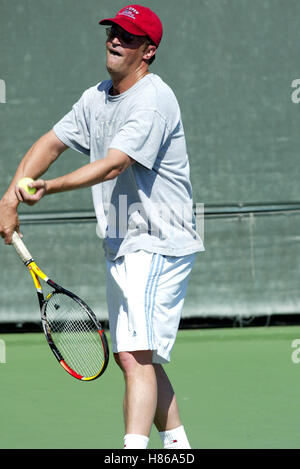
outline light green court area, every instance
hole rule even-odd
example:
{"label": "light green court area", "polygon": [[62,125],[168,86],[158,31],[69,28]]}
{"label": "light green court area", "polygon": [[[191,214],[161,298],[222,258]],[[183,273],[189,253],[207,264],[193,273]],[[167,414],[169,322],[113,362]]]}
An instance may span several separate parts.
{"label": "light green court area", "polygon": [[[179,331],[171,362],[165,368],[175,388],[184,425],[193,448],[206,449],[229,448],[300,448],[299,427],[300,363],[293,363],[292,352],[297,359],[297,349],[292,347],[293,340],[300,339],[300,327],[271,327],[267,328],[247,328],[192,330]],[[122,397],[124,388],[123,378],[112,357],[107,370],[103,376],[92,382],[80,382],[70,376],[60,367],[46,343],[43,334],[0,334],[6,348],[6,363],[0,363],[0,383],[1,391],[0,414],[0,445],[1,449],[24,448],[121,448],[123,436]],[[161,443],[157,431],[153,427],[149,447],[161,449]]]}

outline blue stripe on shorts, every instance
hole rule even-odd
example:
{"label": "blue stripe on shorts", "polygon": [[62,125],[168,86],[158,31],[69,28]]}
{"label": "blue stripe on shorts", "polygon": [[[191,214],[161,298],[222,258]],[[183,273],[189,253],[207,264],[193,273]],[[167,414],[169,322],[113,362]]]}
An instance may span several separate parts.
{"label": "blue stripe on shorts", "polygon": [[154,350],[153,322],[153,316],[154,312],[155,300],[159,278],[161,274],[163,267],[165,258],[159,254],[154,253],[152,263],[145,291],[145,308],[146,322],[147,334],[148,346],[150,350]]}

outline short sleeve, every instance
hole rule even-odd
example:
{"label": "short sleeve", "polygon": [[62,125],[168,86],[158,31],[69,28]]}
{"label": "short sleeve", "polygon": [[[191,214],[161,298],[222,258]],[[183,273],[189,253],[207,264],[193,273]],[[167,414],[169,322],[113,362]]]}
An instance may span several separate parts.
{"label": "short sleeve", "polygon": [[90,153],[90,114],[88,94],[88,90],[83,93],[83,94],[79,100],[73,105],[72,110],[61,119],[53,128],[54,131],[58,138],[69,147],[84,154],[89,155]]}
{"label": "short sleeve", "polygon": [[110,143],[109,148],[114,148],[122,151],[142,165],[151,170],[160,150],[166,141],[169,134],[165,120],[156,110],[140,110],[131,114],[124,124],[119,130]]}

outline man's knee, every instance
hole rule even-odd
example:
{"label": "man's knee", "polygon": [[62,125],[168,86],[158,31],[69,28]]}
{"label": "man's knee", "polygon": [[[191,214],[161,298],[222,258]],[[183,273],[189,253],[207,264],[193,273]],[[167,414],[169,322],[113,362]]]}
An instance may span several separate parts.
{"label": "man's knee", "polygon": [[152,350],[141,350],[143,351],[138,351],[124,352],[114,353],[114,359],[125,375],[129,376],[135,373],[141,366],[146,365],[152,365]]}

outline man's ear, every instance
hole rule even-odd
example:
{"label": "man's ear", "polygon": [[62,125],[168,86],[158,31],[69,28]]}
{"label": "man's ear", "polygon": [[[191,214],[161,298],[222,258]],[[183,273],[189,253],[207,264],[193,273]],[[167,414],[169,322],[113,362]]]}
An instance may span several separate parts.
{"label": "man's ear", "polygon": [[157,49],[158,48],[154,45],[151,44],[147,46],[144,52],[143,59],[146,60],[150,60],[155,54]]}

